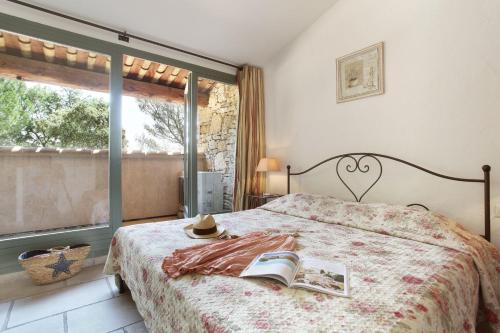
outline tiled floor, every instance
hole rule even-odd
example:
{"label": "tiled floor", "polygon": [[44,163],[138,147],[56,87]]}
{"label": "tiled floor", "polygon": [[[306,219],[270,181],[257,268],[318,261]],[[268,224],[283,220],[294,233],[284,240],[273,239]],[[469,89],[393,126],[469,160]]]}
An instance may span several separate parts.
{"label": "tiled floor", "polygon": [[120,295],[115,285],[113,276],[106,276],[102,274],[103,264],[86,268],[79,274],[72,278],[54,285],[40,286],[29,285],[29,280],[23,281],[2,282],[0,297],[0,333],[107,333],[147,333],[147,330],[129,294]]}

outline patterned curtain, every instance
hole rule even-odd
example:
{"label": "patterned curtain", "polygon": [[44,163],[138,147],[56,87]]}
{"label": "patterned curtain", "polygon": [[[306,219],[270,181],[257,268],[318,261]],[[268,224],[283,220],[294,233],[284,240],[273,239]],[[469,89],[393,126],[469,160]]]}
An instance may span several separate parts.
{"label": "patterned curtain", "polygon": [[263,74],[260,68],[245,65],[238,73],[238,80],[240,100],[240,107],[237,136],[236,153],[233,210],[237,211],[245,209],[247,204],[246,195],[251,194],[261,193],[265,191],[265,179],[261,174],[257,174],[255,170],[261,158],[265,157],[265,124]]}

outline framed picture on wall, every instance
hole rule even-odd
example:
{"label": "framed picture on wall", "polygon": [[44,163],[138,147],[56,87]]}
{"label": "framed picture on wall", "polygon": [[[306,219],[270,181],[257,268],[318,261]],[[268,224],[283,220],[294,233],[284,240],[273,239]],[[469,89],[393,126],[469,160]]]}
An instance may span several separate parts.
{"label": "framed picture on wall", "polygon": [[336,59],[337,83],[337,103],[345,102],[369,96],[379,95],[384,93],[384,43],[382,42]]}

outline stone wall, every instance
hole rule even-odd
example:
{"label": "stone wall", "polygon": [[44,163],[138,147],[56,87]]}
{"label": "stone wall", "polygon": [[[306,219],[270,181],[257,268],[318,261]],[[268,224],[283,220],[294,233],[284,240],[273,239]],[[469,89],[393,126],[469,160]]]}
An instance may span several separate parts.
{"label": "stone wall", "polygon": [[208,107],[199,107],[198,112],[199,135],[198,150],[200,154],[204,154],[207,161],[207,166],[209,171],[223,172],[224,210],[231,210],[234,184],[235,162],[236,137],[239,107],[239,95],[237,86],[220,83],[216,83],[210,93]]}

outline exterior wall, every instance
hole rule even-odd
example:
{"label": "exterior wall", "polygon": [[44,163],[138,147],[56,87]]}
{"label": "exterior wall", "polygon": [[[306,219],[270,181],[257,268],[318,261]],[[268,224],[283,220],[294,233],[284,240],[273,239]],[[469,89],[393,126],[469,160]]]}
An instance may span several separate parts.
{"label": "exterior wall", "polygon": [[165,154],[153,154],[135,153],[124,155],[122,162],[122,212],[124,220],[137,219],[147,217],[162,216],[176,214],[179,206],[178,178],[181,174],[183,169],[183,155],[175,155],[169,156]]}
{"label": "exterior wall", "polygon": [[0,234],[5,234],[54,228],[61,228],[71,226],[107,223],[109,219],[108,190],[108,164],[107,151],[94,151],[90,150],[82,151],[69,150],[60,152],[56,149],[34,148],[23,148],[13,152],[11,148],[0,149],[0,191],[1,195],[0,206]]}
{"label": "exterior wall", "polygon": [[[108,186],[108,152],[104,150],[99,151],[66,149],[62,150],[41,148],[23,148],[15,151],[11,148],[0,148],[0,235],[38,230],[107,223],[109,219]],[[133,153],[123,155],[122,167],[123,207],[123,220],[176,214],[179,207],[178,178],[183,170],[183,155],[179,155]],[[205,162],[200,154],[198,163],[205,169]]]}
{"label": "exterior wall", "polygon": [[208,106],[200,108],[198,112],[199,134],[198,152],[204,154],[206,158],[208,170],[222,172],[223,176],[224,206],[224,210],[231,210],[234,184],[236,139],[239,105],[238,86],[220,83],[216,83],[210,93]]}
{"label": "exterior wall", "polygon": [[[122,166],[122,199],[123,219],[127,220],[161,216],[176,215],[179,209],[179,177],[183,175],[184,167],[184,154],[169,155],[164,153],[132,153],[123,155]],[[206,162],[204,156],[200,154],[198,156],[198,163],[200,170],[206,170]]]}

